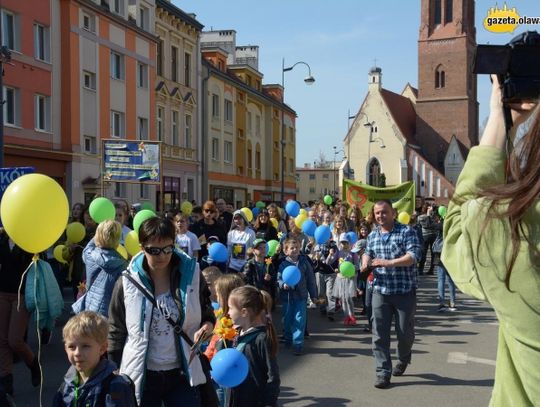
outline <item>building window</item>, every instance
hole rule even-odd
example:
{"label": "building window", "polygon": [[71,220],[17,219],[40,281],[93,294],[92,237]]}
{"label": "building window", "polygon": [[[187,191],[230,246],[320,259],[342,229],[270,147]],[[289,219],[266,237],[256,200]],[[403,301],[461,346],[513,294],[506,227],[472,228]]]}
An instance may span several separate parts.
{"label": "building window", "polygon": [[141,140],[147,140],[149,139],[148,134],[148,120],[145,118],[138,117],[138,139]]}
{"label": "building window", "polygon": [[96,137],[92,136],[89,136],[85,135],[84,138],[84,152],[87,153],[92,154],[96,154],[97,152],[97,148]]}
{"label": "building window", "polygon": [[244,138],[244,133],[243,129],[237,129],[237,137],[240,139],[244,139],[245,137]]}
{"label": "building window", "polygon": [[137,63],[137,86],[140,88],[148,88],[148,68],[147,64]]}
{"label": "building window", "polygon": [[232,122],[233,120],[233,106],[232,101],[225,99],[225,106],[224,104],[225,110],[225,121]]}
{"label": "building window", "polygon": [[433,0],[433,22],[435,26],[436,26],[441,24],[441,0]]}
{"label": "building window", "polygon": [[185,86],[190,87],[191,85],[191,54],[185,52],[184,57],[184,82]]}
{"label": "building window", "polygon": [[185,115],[184,139],[184,141],[185,148],[191,149],[192,129],[192,116],[190,115]]}
{"label": "building window", "polygon": [[293,127],[289,127],[288,129],[289,135],[289,139],[291,143],[295,143],[295,129]]}
{"label": "building window", "polygon": [[178,51],[177,47],[173,46],[171,46],[171,80],[176,82],[178,77],[177,75],[178,71]]}
{"label": "building window", "polygon": [[50,32],[49,28],[39,24],[34,24],[34,57],[39,60],[49,62],[50,60]]}
{"label": "building window", "polygon": [[315,180],[316,178],[316,174],[309,174],[309,180]]}
{"label": "building window", "polygon": [[453,0],[446,0],[445,7],[445,23],[447,23],[452,22],[453,18]]}
{"label": "building window", "polygon": [[369,175],[368,179],[369,181],[369,185],[376,186],[380,186],[381,176],[381,172],[380,165],[379,161],[375,158],[372,158],[369,164]]}
{"label": "building window", "polygon": [[293,174],[295,170],[294,159],[290,158],[292,159],[289,159],[289,173],[292,174]]}
{"label": "building window", "polygon": [[252,134],[252,114],[253,113],[249,112],[247,114],[247,128],[248,136],[251,136]]}
{"label": "building window", "polygon": [[445,71],[441,69],[443,68],[440,66],[436,69],[435,74],[435,88],[439,89],[440,88],[444,88],[445,86]]}
{"label": "building window", "polygon": [[2,10],[2,45],[7,47],[12,50],[19,50],[19,42],[18,17],[14,14],[5,10]]}
{"label": "building window", "polygon": [[127,197],[127,185],[124,183],[119,182],[115,182],[114,195],[115,198],[123,198]]}
{"label": "building window", "polygon": [[314,194],[316,192],[316,188],[314,187],[310,187],[309,189],[309,193],[312,194]]}
{"label": "building window", "polygon": [[195,187],[194,180],[190,178],[188,178],[187,181],[187,189],[188,195],[187,200],[191,201],[192,200],[195,198]]}
{"label": "building window", "polygon": [[219,118],[220,114],[219,103],[219,95],[213,94],[212,95],[212,117],[215,118]]}
{"label": "building window", "polygon": [[163,141],[163,134],[164,130],[163,126],[164,116],[164,108],[158,106],[157,109],[157,119],[156,117],[157,123],[157,138],[159,141]]}
{"label": "building window", "polygon": [[261,169],[261,155],[260,151],[256,151],[255,160],[255,169],[258,171],[262,170]]}
{"label": "building window", "polygon": [[248,161],[247,159],[248,165],[248,171],[250,171],[251,173],[252,167],[252,151],[253,150],[249,149],[247,151],[247,155]]}
{"label": "building window", "polygon": [[111,66],[111,77],[115,79],[122,80],[124,79],[124,56],[115,52],[111,52],[111,58],[110,62]]}
{"label": "building window", "polygon": [[124,120],[124,113],[115,111],[111,111],[111,137],[119,138],[123,138],[124,136],[124,131],[125,127]]}
{"label": "building window", "polygon": [[143,6],[140,6],[139,11],[139,15],[138,26],[144,30],[148,30],[149,28],[149,9]]}
{"label": "building window", "polygon": [[96,78],[95,73],[94,73],[87,71],[83,71],[83,87],[90,90],[96,90]]}
{"label": "building window", "polygon": [[139,192],[140,198],[147,199],[151,198],[150,197],[149,185],[140,183],[142,184],[139,185]]}
{"label": "building window", "polygon": [[164,44],[163,40],[159,39],[157,46],[157,65],[156,69],[157,71],[157,75],[163,76],[163,48]]}
{"label": "building window", "polygon": [[233,159],[233,143],[229,141],[225,141],[224,144],[224,162],[228,163],[232,163]]}
{"label": "building window", "polygon": [[258,115],[256,115],[255,118],[255,135],[258,137],[262,136],[261,135],[261,117]]}
{"label": "building window", "polygon": [[124,15],[124,0],[111,0],[112,6],[112,12],[119,15]]}
{"label": "building window", "polygon": [[95,31],[95,16],[83,12],[82,17],[82,27],[83,29],[94,33]]}
{"label": "building window", "polygon": [[219,139],[217,138],[212,138],[212,142],[211,155],[212,160],[219,160]]}
{"label": "building window", "polygon": [[50,131],[50,97],[42,95],[35,95],[35,126],[36,130],[46,131]]}
{"label": "building window", "polygon": [[3,108],[4,120],[4,124],[14,125],[15,126],[19,125],[20,121],[20,110],[19,89],[7,87],[3,87],[3,94],[4,104]]}
{"label": "building window", "polygon": [[171,127],[172,137],[172,142],[171,140],[172,145],[177,146],[179,145],[179,125],[178,121],[179,113],[176,111],[172,111]]}
{"label": "building window", "polygon": [[323,180],[329,180],[329,174],[323,174],[322,177]]}

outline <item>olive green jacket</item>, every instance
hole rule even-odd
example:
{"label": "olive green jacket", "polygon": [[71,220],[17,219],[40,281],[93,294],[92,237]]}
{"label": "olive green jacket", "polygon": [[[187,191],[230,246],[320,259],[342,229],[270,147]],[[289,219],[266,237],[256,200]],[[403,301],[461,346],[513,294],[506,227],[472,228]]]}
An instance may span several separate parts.
{"label": "olive green jacket", "polygon": [[[471,149],[464,168],[458,180],[454,197],[460,201],[450,203],[444,223],[444,244],[442,260],[456,285],[465,293],[489,302],[493,307],[499,320],[498,346],[494,388],[490,406],[540,406],[540,259],[535,259],[526,241],[522,240],[518,255],[510,279],[510,292],[505,285],[506,268],[511,256],[512,246],[509,229],[509,223],[506,219],[493,221],[483,230],[483,226],[489,202],[479,197],[478,189],[504,183],[504,172],[506,164],[506,154],[497,148],[486,146],[478,146]],[[540,239],[540,200],[528,210],[524,219],[527,225],[526,232],[530,240],[539,247]]]}

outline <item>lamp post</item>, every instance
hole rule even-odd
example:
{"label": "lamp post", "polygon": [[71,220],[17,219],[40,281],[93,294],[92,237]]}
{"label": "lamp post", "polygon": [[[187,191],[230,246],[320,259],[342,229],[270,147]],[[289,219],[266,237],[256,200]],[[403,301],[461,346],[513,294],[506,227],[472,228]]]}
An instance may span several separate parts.
{"label": "lamp post", "polygon": [[369,123],[369,121],[363,125],[365,126],[363,127],[369,127],[368,146],[367,170],[368,170],[367,182],[370,186],[370,158],[371,160],[370,153],[370,147],[372,142],[379,141],[380,143],[380,148],[384,148],[386,147],[381,137],[377,137],[373,140],[373,130],[375,123],[374,121]]}
{"label": "lamp post", "polygon": [[[281,192],[281,206],[283,209],[285,202],[284,192],[285,188],[284,186],[285,182],[285,149],[286,141],[285,134],[284,111],[284,106],[282,106],[281,111]],[[283,100],[283,104],[285,104],[284,94],[285,90],[284,82],[285,78],[285,72],[291,71],[296,66],[299,64],[305,65],[308,69],[308,76],[303,80],[307,85],[311,85],[315,82],[315,78],[311,75],[311,71],[310,67],[306,62],[300,61],[289,67],[285,67],[285,62],[283,57],[282,62],[282,80]]]}
{"label": "lamp post", "polygon": [[[336,186],[336,165],[335,167],[336,161],[336,155],[340,153],[345,153],[343,149],[339,149],[341,150],[337,151],[337,146],[333,146],[334,151],[333,162],[333,195],[337,195]],[[344,159],[347,157],[345,156],[342,158]]]}

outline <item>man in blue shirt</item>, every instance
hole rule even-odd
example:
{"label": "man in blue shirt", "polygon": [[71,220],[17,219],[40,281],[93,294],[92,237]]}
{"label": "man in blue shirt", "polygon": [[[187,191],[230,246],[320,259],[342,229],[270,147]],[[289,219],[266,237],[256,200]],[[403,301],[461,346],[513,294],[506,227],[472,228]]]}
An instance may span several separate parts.
{"label": "man in blue shirt", "polygon": [[[378,226],[369,234],[365,253],[362,258],[362,269],[363,273],[373,268],[374,279],[372,304],[373,310],[372,318],[373,348],[376,365],[376,377],[375,388],[387,388],[390,384],[390,375],[401,376],[410,362],[412,345],[414,340],[414,318],[416,306],[416,291],[417,285],[416,264],[421,255],[421,247],[414,229],[395,221],[395,212],[390,201],[382,200],[375,203],[373,210],[374,219]],[[397,354],[399,360],[393,371],[390,350],[390,337],[392,318],[394,314],[396,318],[396,327],[398,343]]]}

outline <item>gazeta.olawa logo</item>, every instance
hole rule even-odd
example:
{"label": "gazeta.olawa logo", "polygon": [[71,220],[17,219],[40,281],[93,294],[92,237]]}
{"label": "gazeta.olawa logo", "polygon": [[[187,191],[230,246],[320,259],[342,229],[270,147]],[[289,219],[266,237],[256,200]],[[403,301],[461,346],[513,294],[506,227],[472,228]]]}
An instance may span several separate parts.
{"label": "gazeta.olawa logo", "polygon": [[495,33],[512,33],[519,25],[526,24],[540,24],[540,17],[536,17],[520,16],[515,7],[509,8],[505,2],[502,8],[500,8],[496,5],[488,10],[487,15],[484,19],[483,23],[485,30]]}

